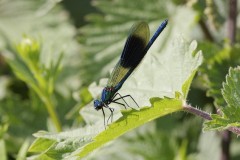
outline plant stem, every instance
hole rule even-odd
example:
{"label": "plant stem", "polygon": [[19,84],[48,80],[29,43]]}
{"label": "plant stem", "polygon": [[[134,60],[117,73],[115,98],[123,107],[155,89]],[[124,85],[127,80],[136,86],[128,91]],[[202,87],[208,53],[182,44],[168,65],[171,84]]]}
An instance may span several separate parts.
{"label": "plant stem", "polygon": [[193,114],[201,117],[207,120],[212,120],[212,119],[209,113],[206,112],[193,107],[189,105],[185,105],[184,107],[183,105],[184,111],[186,111]]}
{"label": "plant stem", "polygon": [[230,41],[231,45],[234,45],[236,37],[236,29],[237,13],[237,0],[229,0],[229,8],[228,23],[228,37]]}
{"label": "plant stem", "polygon": [[[228,21],[228,37],[230,41],[230,44],[233,46],[235,42],[236,34],[236,27],[237,9],[237,0],[229,0],[229,5],[228,3],[229,8]],[[231,136],[231,132],[229,131],[223,131],[221,134],[221,160],[229,160],[230,158],[230,152]]]}
{"label": "plant stem", "polygon": [[[206,112],[198,109],[194,107],[193,107],[190,105],[187,104],[183,106],[183,110],[189,113],[191,113],[197,116],[199,116],[207,120],[212,120],[212,119],[209,113]],[[240,128],[236,127],[229,127],[228,130],[238,135],[240,135]]]}
{"label": "plant stem", "polygon": [[202,18],[199,20],[199,24],[205,36],[209,41],[214,42],[214,39],[210,32],[203,19]]}
{"label": "plant stem", "polygon": [[221,133],[221,160],[230,160],[230,150],[231,136],[231,132],[227,130],[222,132]]}
{"label": "plant stem", "polygon": [[51,119],[55,126],[57,131],[59,132],[62,131],[61,123],[60,122],[55,110],[54,109],[54,104],[53,106],[52,102],[50,98],[44,98],[43,101],[47,109]]}
{"label": "plant stem", "polygon": [[61,132],[62,130],[61,124],[56,112],[55,109],[53,102],[51,98],[51,94],[46,91],[44,90],[46,90],[47,82],[40,76],[38,76],[42,74],[40,72],[36,72],[35,76],[38,81],[39,86],[32,86],[32,87],[35,91],[39,97],[42,101],[44,103],[49,115],[51,120],[55,127],[57,132]]}

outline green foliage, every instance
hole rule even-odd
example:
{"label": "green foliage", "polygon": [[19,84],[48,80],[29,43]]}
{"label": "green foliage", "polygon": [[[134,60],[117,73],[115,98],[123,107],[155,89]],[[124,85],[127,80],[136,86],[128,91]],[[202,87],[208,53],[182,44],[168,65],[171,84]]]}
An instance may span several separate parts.
{"label": "green foliage", "polygon": [[39,132],[35,134],[34,135],[39,138],[37,138],[28,150],[31,152],[43,153],[36,157],[40,159],[43,157],[48,157],[48,159],[63,159],[69,157],[71,153],[82,147],[85,144],[91,142],[91,140],[92,134],[88,132],[95,129],[93,128],[95,127],[90,127],[83,129],[83,128],[76,130],[64,132],[62,132],[58,134],[49,133],[45,132]]}
{"label": "green foliage", "polygon": [[232,48],[228,47],[225,48],[216,53],[214,56],[207,59],[206,64],[207,65],[205,69],[203,69],[203,73],[206,73],[207,79],[206,78],[206,83],[209,89],[207,92],[207,95],[213,97],[215,106],[219,108],[220,107],[225,107],[226,105],[221,92],[222,84],[228,71],[229,67],[234,67],[238,65],[240,61],[240,57],[237,54],[240,48],[236,46]]}
{"label": "green foliage", "polygon": [[[110,125],[107,129],[99,134],[95,138],[91,137],[91,134],[87,136],[87,130],[77,131],[77,130],[69,132],[64,132],[57,135],[45,133],[38,133],[34,135],[38,137],[32,145],[29,150],[31,152],[41,152],[48,156],[54,159],[61,159],[73,157],[83,157],[104,144],[116,138],[130,130],[135,128],[156,118],[182,109],[182,101],[177,99],[166,99],[168,98],[162,99],[156,98],[152,100],[152,106],[150,107],[144,108],[140,111],[130,110],[122,112],[123,116],[118,120]],[[82,138],[81,134],[84,134],[85,131],[85,134]],[[40,157],[43,156],[41,153]]]}
{"label": "green foliage", "polygon": [[[163,97],[165,96],[173,98],[175,97],[175,91],[181,93],[183,99],[187,97],[188,92],[190,83],[184,83],[187,79],[191,81],[193,77],[190,78],[189,75],[193,76],[195,71],[202,61],[202,55],[201,51],[196,52],[197,43],[194,40],[190,45],[181,37],[177,37],[173,42],[168,49],[162,51],[161,54],[151,55],[151,50],[146,56],[140,66],[132,76],[128,78],[127,82],[124,84],[119,92],[121,95],[125,95],[129,94],[133,96],[137,101],[140,106],[144,106],[149,105],[148,100],[153,97]],[[89,89],[94,98],[97,99],[101,93],[103,88],[106,84],[106,79],[101,79],[99,85],[92,83],[89,88]],[[152,70],[156,70],[156,74],[152,74]],[[126,101],[130,104],[135,105],[130,101]],[[155,44],[151,47],[157,47]],[[174,64],[172,57],[174,57]]]}
{"label": "green foliage", "polygon": [[[15,138],[22,139],[26,138],[26,134],[30,136],[33,132],[36,132],[39,128],[40,125],[44,130],[47,127],[43,127],[46,122],[46,118],[44,118],[48,115],[44,112],[43,107],[44,107],[42,103],[38,100],[32,100],[32,103],[30,103],[27,100],[23,101],[19,96],[15,95],[11,95],[11,99],[5,99],[1,101],[1,105],[5,107],[0,107],[1,122],[4,124],[5,123],[9,125],[8,130],[8,132],[11,136],[12,134],[16,136]],[[15,142],[15,145],[18,146],[18,142]],[[11,143],[15,140],[9,140],[12,141]],[[37,114],[38,116],[35,115]]]}
{"label": "green foliage", "polygon": [[80,157],[84,157],[95,149],[112,140],[127,132],[128,130],[133,129],[156,118],[172,113],[178,111],[182,109],[182,101],[177,99],[170,99],[164,98],[166,99],[152,99],[152,107],[142,108],[140,112],[132,110],[133,111],[122,111],[123,116],[118,120],[114,123],[110,124],[108,129],[97,135],[93,140],[93,142],[87,145],[78,153],[76,154]]}
{"label": "green foliage", "polygon": [[[150,77],[134,74],[128,81],[132,86],[134,78],[138,79],[143,85],[137,87],[141,89],[147,86],[149,87],[144,94],[148,93],[148,96],[157,97],[158,95],[163,96],[171,96],[175,94],[174,98],[151,98],[151,106],[147,107],[141,107],[141,111],[135,110],[125,110],[121,111],[122,116],[113,123],[109,125],[107,129],[103,131],[103,122],[98,120],[103,119],[101,115],[97,120],[95,112],[92,121],[90,118],[89,113],[85,112],[81,114],[87,114],[86,121],[89,124],[95,124],[89,128],[96,128],[89,138],[88,127],[85,128],[86,136],[77,134],[77,139],[84,139],[78,143],[76,142],[76,137],[72,137],[79,131],[64,132],[59,134],[39,133],[35,134],[37,138],[30,148],[31,152],[45,153],[38,156],[47,156],[56,159],[75,157],[75,158],[84,157],[94,150],[113,140],[135,128],[155,119],[174,112],[181,110],[187,96],[189,89],[189,87],[196,72],[197,67],[200,65],[202,59],[201,56],[201,52],[197,52],[194,57],[193,54],[197,46],[196,42],[192,42],[190,46],[182,39],[178,44],[176,41],[174,47],[170,53],[174,53],[175,57],[180,61],[174,65],[176,66],[170,66],[167,60],[165,63],[165,67],[169,65],[169,70],[176,74],[174,82],[169,83],[169,79],[163,81],[163,76],[168,75],[168,70],[162,70],[164,74],[156,74],[156,78],[151,77],[148,81],[146,80]],[[154,63],[143,63],[139,70],[144,70],[144,73],[148,73],[148,69],[158,68],[163,65],[157,61],[152,62]],[[175,88],[171,88],[173,93],[168,93],[161,88],[162,84],[154,82],[154,79],[161,79],[163,84],[166,86],[175,83]],[[134,90],[136,92],[131,95],[137,96],[136,101],[141,103],[141,99],[143,102],[143,97],[141,92]],[[92,85],[91,88],[91,92],[95,94],[93,88],[100,90],[102,89]],[[114,117],[119,116],[117,109]],[[146,81],[149,83],[154,85],[150,87],[148,83],[144,84]],[[181,74],[179,74],[179,65],[181,68]],[[71,147],[68,145],[78,144]],[[126,90],[124,85],[122,91]],[[152,59],[147,58],[146,62]],[[140,76],[143,78],[136,78]],[[64,133],[65,137],[62,137]],[[172,56],[171,54],[167,56]]]}
{"label": "green foliage", "polygon": [[39,130],[39,128],[43,129],[47,129],[46,125],[47,119],[45,118],[49,115],[44,111],[44,106],[39,99],[35,99],[31,98],[32,99],[31,104],[28,100],[23,100],[18,96],[14,94],[10,94],[11,99],[5,99],[1,100],[0,115],[0,120],[1,124],[5,124],[5,129],[7,125],[8,126],[8,130],[4,133],[2,139],[0,140],[4,141],[5,145],[5,150],[7,155],[16,155],[15,158],[20,157],[26,156],[30,142],[32,138],[32,133],[33,133]]}
{"label": "green foliage", "polygon": [[[207,91],[207,95],[213,97],[214,99],[214,105],[217,107],[219,114],[212,114],[211,116],[213,120],[204,123],[204,130],[212,130],[216,129],[218,130],[222,130],[226,129],[231,126],[239,126],[238,123],[239,120],[236,118],[238,115],[238,111],[234,109],[229,106],[229,103],[226,98],[226,92],[225,90],[230,83],[231,79],[231,76],[234,76],[233,69],[229,69],[229,67],[233,67],[238,66],[238,65],[240,61],[240,57],[238,56],[239,48],[238,46],[232,46],[234,47],[226,46],[225,48],[221,49],[220,48],[213,45],[208,45],[207,48],[209,51],[209,55],[207,55],[207,59],[205,62],[205,66],[202,70],[206,77],[205,76],[205,81],[207,85],[208,89]],[[234,97],[236,95],[229,93],[228,91],[228,95],[233,97],[236,101],[238,97]],[[225,80],[226,75],[229,70],[229,74],[226,79],[226,83],[224,83],[223,87],[222,85]],[[222,87],[224,88],[222,91]],[[230,88],[233,89],[233,87]],[[233,115],[236,114],[235,116]]]}
{"label": "green foliage", "polygon": [[[150,26],[156,28],[160,23],[160,22],[168,17],[167,9],[164,5],[168,5],[168,1],[151,0],[147,2],[142,0],[137,3],[134,1],[118,0],[111,2],[105,0],[103,1],[94,1],[93,5],[99,9],[100,13],[96,14],[91,14],[87,16],[87,20],[92,23],[81,28],[80,29],[79,41],[82,43],[84,49],[83,56],[84,60],[81,65],[81,74],[84,78],[85,84],[90,84],[89,82],[100,79],[100,77],[106,76],[110,68],[109,65],[113,66],[116,62],[116,58],[121,52],[129,30],[132,24],[138,21],[147,21]],[[168,39],[165,35],[165,40],[160,47],[163,48]],[[159,12],[161,9],[161,14],[155,14]],[[144,7],[144,13],[141,11]]]}
{"label": "green foliage", "polygon": [[7,154],[6,150],[5,141],[2,139],[0,139],[0,149],[1,159],[3,160],[7,160]]}
{"label": "green foliage", "polygon": [[40,59],[40,45],[38,41],[37,40],[26,37],[24,37],[22,41],[16,46],[16,53],[14,59],[9,57],[8,62],[13,69],[13,70],[17,77],[23,81],[27,84],[28,84],[42,99],[44,94],[48,96],[49,96],[53,93],[54,83],[56,76],[59,71],[59,66],[62,56],[59,57],[57,61],[56,65],[53,65],[53,61],[48,69],[44,64],[41,64],[39,57]]}
{"label": "green foliage", "polygon": [[81,83],[81,80],[76,81],[76,76],[78,75],[79,65],[81,63],[79,60],[79,46],[76,41],[74,37],[76,33],[75,27],[71,23],[66,11],[62,6],[58,4],[61,1],[38,0],[40,1],[22,0],[5,0],[0,2],[1,6],[0,11],[0,21],[2,22],[0,25],[0,50],[2,55],[5,56],[6,53],[13,50],[11,45],[18,43],[23,36],[24,35],[28,35],[42,41],[40,60],[46,67],[50,66],[52,62],[56,63],[56,61],[64,51],[65,56],[62,60],[63,69],[61,72],[56,82],[55,90],[65,97],[71,95],[71,90],[78,88]]}
{"label": "green foliage", "polygon": [[28,150],[30,143],[30,142],[28,139],[26,140],[25,141],[22,145],[20,149],[16,159],[19,160],[26,159]]}
{"label": "green foliage", "polygon": [[240,68],[238,67],[236,68],[231,68],[229,69],[229,73],[226,78],[226,82],[223,85],[222,93],[226,104],[228,104],[226,106],[222,108],[222,115],[215,114],[211,115],[211,116],[213,120],[209,121],[210,122],[205,123],[205,128],[206,130],[215,129],[221,130],[226,129],[231,126],[238,127],[240,126],[240,104],[239,100],[240,96],[239,90],[240,84],[239,80],[240,78]]}
{"label": "green foliage", "polygon": [[90,102],[92,101],[92,97],[87,87],[85,87],[79,91],[80,92],[76,94],[78,95],[75,95],[77,101],[80,101],[66,114],[66,118],[68,119],[75,118],[75,121],[77,121],[81,122],[83,120],[82,117],[79,116],[79,110],[84,106]]}
{"label": "green foliage", "polygon": [[54,106],[53,101],[51,98],[53,93],[54,85],[55,80],[60,68],[60,62],[62,58],[62,56],[59,57],[55,65],[52,61],[49,68],[48,68],[43,64],[41,63],[39,58],[40,56],[40,45],[38,41],[37,40],[26,37],[24,37],[22,41],[16,46],[16,51],[14,55],[16,57],[9,57],[7,60],[13,71],[18,78],[23,81],[32,89],[33,89],[45,105],[56,128],[56,130],[60,131],[61,129],[61,125],[54,110]]}
{"label": "green foliage", "polygon": [[[24,159],[33,153],[39,154],[28,158],[33,159],[81,159],[124,159],[220,159],[220,140],[215,133],[201,133],[202,125],[201,119],[179,111],[187,104],[194,103],[203,110],[208,109],[214,110],[214,105],[218,110],[219,114],[212,114],[212,120],[205,123],[204,128],[210,130],[222,130],[231,127],[239,126],[238,94],[239,64],[239,45],[229,46],[228,41],[223,33],[228,25],[224,24],[228,21],[228,2],[223,0],[214,1],[196,0],[187,1],[175,0],[168,1],[158,0],[141,1],[113,0],[90,1],[86,0],[80,1],[76,0],[60,2],[45,0],[38,1],[24,0],[5,0],[0,2],[0,123],[0,154],[2,159]],[[120,107],[115,104],[109,104],[115,109],[112,123],[104,128],[102,112],[96,112],[93,107],[92,100],[98,98],[106,84],[106,79],[98,80],[103,77],[108,77],[109,70],[113,67],[119,57],[131,25],[138,21],[147,21],[152,35],[160,23],[167,17],[169,24],[150,49],[143,61],[119,91],[122,95],[131,94],[141,108],[137,108],[131,100],[126,99],[128,104],[136,109],[122,111]],[[78,19],[84,19],[89,23],[78,30],[72,24]],[[239,153],[239,144],[233,139],[232,149],[236,152],[234,159],[238,159]],[[80,14],[73,18],[74,10],[71,5],[81,11],[85,10],[89,12],[87,16]],[[196,40],[189,44],[186,40],[198,39],[199,44],[197,49]],[[196,50],[202,50],[204,54],[204,60],[202,64],[202,53]],[[106,120],[111,115],[106,109]],[[32,144],[32,132],[36,138]],[[61,127],[65,130],[55,134]],[[30,154],[26,153],[31,143]],[[196,91],[201,92],[202,97],[198,96]],[[205,97],[206,92],[210,99]],[[79,51],[78,41],[81,45]],[[198,68],[201,63],[200,73]],[[90,4],[92,8],[86,8]],[[21,36],[23,40],[19,43]],[[93,82],[97,80],[99,84]]]}
{"label": "green foliage", "polygon": [[8,124],[1,124],[0,127],[0,153],[1,157],[3,160],[7,160],[7,153],[6,146],[4,138],[4,134],[7,132],[8,128]]}

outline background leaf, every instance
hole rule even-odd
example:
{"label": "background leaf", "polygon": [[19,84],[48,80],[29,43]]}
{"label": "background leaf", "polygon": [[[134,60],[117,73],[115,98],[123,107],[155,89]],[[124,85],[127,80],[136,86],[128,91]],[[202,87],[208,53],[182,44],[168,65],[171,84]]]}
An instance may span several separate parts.
{"label": "background leaf", "polygon": [[[6,1],[1,1],[1,7],[0,12],[1,16],[0,19],[2,23],[0,25],[0,43],[2,47],[0,49],[5,46],[10,47],[11,42],[15,43],[20,40],[23,34],[31,34],[32,37],[37,37],[43,41],[44,43],[41,56],[41,62],[49,66],[52,60],[55,56],[58,57],[60,53],[64,52],[65,54],[63,61],[64,69],[60,75],[61,81],[58,80],[57,89],[61,94],[68,97],[70,93],[68,88],[72,89],[80,86],[81,82],[74,81],[69,70],[74,71],[80,62],[75,60],[78,59],[79,46],[75,40],[74,35],[76,31],[74,27],[70,24],[68,19],[67,14],[56,1],[41,0],[41,1],[22,0],[18,1],[19,0]],[[19,8],[17,9],[12,10],[12,8]],[[67,63],[71,60],[71,64]],[[64,83],[66,85],[60,85]],[[7,52],[2,52],[5,54]],[[71,83],[67,82],[71,81]]]}
{"label": "background leaf", "polygon": [[239,120],[240,114],[240,102],[238,101],[240,97],[239,89],[238,89],[240,86],[239,78],[240,80],[240,68],[239,67],[235,68],[231,68],[229,69],[229,73],[226,78],[226,83],[223,84],[223,88],[222,91],[223,97],[227,106],[223,108],[222,109],[223,115],[218,115],[216,114],[212,115],[213,120],[210,121],[205,123],[205,129],[208,130],[213,129],[217,129],[222,130],[232,126],[239,127],[240,125],[240,118]]}
{"label": "background leaf", "polygon": [[[178,35],[182,33],[185,37],[189,37],[191,33],[186,29],[192,24],[188,23],[193,19],[195,14],[187,7],[174,6],[175,9],[172,8],[172,3],[168,1],[151,0],[147,2],[142,0],[137,3],[135,2],[124,0],[115,0],[114,2],[104,1],[93,1],[95,6],[105,14],[96,14],[88,16],[88,19],[91,23],[80,29],[79,39],[83,46],[84,51],[82,67],[81,75],[85,76],[85,83],[87,84],[104,76],[108,73],[109,69],[112,68],[118,59],[122,49],[131,25],[137,21],[148,21],[152,35],[163,20],[170,17],[168,26],[161,35],[162,38],[157,40],[154,44],[161,44],[151,47],[150,52],[154,53],[165,48],[166,44],[168,44]],[[181,19],[185,19],[184,23]],[[141,11],[144,7],[144,12]]]}

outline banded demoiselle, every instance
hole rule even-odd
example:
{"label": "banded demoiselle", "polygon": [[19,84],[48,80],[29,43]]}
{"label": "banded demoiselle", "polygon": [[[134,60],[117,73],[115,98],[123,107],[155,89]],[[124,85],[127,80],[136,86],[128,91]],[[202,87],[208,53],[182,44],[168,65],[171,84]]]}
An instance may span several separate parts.
{"label": "banded demoiselle", "polygon": [[[118,92],[118,91],[126,80],[131,74],[141,61],[145,55],[156,39],[164,29],[166,26],[168,22],[168,20],[164,20],[157,30],[149,42],[149,27],[147,23],[143,22],[141,22],[134,24],[130,30],[130,33],[127,39],[123,50],[120,59],[114,68],[107,83],[107,86],[103,89],[101,97],[101,99],[97,100],[94,101],[94,108],[97,110],[102,110],[104,117],[104,127],[105,125],[105,114],[103,108],[104,107],[109,109],[111,113],[111,117],[112,116],[114,109],[109,107],[109,103],[114,103],[122,105],[126,108],[127,107],[123,104],[117,101],[121,99],[127,104],[124,98],[129,97],[137,104],[135,100],[133,99],[131,95],[129,95],[121,96]],[[118,94],[119,98],[115,98]]]}

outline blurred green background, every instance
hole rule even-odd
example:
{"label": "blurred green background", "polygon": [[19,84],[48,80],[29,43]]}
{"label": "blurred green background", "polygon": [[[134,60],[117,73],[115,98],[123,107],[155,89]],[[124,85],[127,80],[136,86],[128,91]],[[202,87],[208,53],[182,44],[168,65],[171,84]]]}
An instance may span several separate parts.
{"label": "blurred green background", "polygon": [[[192,86],[188,100],[192,105],[211,112],[215,112],[214,99],[206,95],[210,86],[205,80],[208,75],[206,71],[209,61],[217,53],[222,52],[230,45],[228,35],[229,31],[228,24],[229,1],[221,0],[172,0],[168,1],[160,0],[141,0],[137,1],[123,0],[65,0],[61,1],[57,0],[0,0],[0,155],[5,159],[24,159],[32,154],[26,152],[34,138],[32,134],[40,130],[45,130],[55,132],[56,130],[43,101],[36,90],[32,89],[30,84],[17,76],[16,72],[7,59],[16,56],[16,47],[23,37],[30,36],[40,41],[41,51],[38,63],[47,68],[53,64],[63,55],[56,77],[52,83],[54,97],[51,101],[64,131],[81,127],[85,124],[78,110],[93,99],[86,88],[93,82],[108,76],[109,71],[115,64],[123,45],[129,29],[133,23],[142,20],[147,21],[151,28],[155,28],[156,24],[167,18],[169,22],[167,33],[163,46],[168,45],[176,35],[181,35],[189,41],[197,40],[199,44],[198,49],[202,50],[205,60]],[[216,132],[202,132],[202,118],[183,113],[176,113],[149,123],[127,134],[90,156],[89,159],[119,159],[154,160],[159,159],[164,160],[181,159],[218,160],[221,156],[221,135]],[[240,159],[240,143],[236,136],[233,136],[230,151],[231,159]],[[236,34],[236,46],[240,35]],[[29,67],[20,63],[23,67]]]}

